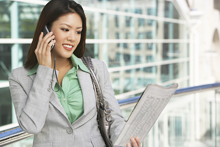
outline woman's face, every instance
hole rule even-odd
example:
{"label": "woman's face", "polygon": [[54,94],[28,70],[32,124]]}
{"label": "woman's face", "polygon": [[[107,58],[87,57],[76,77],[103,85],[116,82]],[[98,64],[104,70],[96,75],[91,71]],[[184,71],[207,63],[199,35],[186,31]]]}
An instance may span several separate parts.
{"label": "woman's face", "polygon": [[51,30],[55,36],[56,43],[54,48],[53,51],[56,57],[58,56],[62,58],[68,58],[71,56],[78,45],[80,41],[81,37],[82,27],[82,21],[80,16],[76,13],[69,13],[61,16],[55,21],[53,23]]}

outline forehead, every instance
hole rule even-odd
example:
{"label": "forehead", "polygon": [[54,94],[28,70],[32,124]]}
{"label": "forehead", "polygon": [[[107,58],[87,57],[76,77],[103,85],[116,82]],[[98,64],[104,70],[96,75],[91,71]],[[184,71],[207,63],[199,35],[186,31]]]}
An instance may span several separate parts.
{"label": "forehead", "polygon": [[82,27],[82,21],[80,16],[78,15],[80,14],[74,13],[69,13],[64,15],[63,15],[58,18],[54,23],[57,25],[66,24],[64,23],[71,25],[73,27]]}

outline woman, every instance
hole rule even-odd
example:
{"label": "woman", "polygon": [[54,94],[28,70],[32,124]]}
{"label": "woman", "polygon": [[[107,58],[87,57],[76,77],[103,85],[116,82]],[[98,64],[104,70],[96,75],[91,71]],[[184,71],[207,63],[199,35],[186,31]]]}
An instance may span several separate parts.
{"label": "woman", "polygon": [[[83,10],[81,6],[75,2],[70,0],[51,0],[43,9],[38,22],[31,46],[30,46],[26,62],[24,66],[13,70],[9,78],[10,90],[16,113],[19,125],[25,131],[34,135],[33,147],[70,147],[74,146],[87,147],[93,146],[98,147],[103,147],[105,144],[98,128],[97,121],[96,101],[93,87],[89,71],[79,58],[83,56],[85,50],[86,28],[86,18]],[[93,59],[94,70],[101,86],[104,99],[109,103],[114,121],[111,127],[111,139],[114,144],[124,124],[124,119],[121,114],[117,101],[114,97],[114,93],[109,78],[109,74],[105,65],[102,61]],[[131,138],[132,145],[136,147],[140,147],[140,142],[139,138]],[[42,31],[45,25],[52,31],[44,36]],[[54,64],[56,67],[56,72],[58,76],[58,82],[56,82],[56,76],[53,72]],[[51,53],[51,47],[55,42],[55,46]],[[132,146],[129,142],[126,146]],[[55,57],[56,62],[52,61]]]}

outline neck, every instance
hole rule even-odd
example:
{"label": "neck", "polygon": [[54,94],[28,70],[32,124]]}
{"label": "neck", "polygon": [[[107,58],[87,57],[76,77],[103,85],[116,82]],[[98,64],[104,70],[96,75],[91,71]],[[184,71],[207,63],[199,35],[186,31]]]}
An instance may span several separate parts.
{"label": "neck", "polygon": [[50,68],[54,68],[54,57],[56,58],[56,68],[55,66],[56,70],[61,71],[62,69],[71,67],[72,65],[71,59],[58,57],[58,56],[53,56],[52,54],[51,58],[52,62],[52,67]]}

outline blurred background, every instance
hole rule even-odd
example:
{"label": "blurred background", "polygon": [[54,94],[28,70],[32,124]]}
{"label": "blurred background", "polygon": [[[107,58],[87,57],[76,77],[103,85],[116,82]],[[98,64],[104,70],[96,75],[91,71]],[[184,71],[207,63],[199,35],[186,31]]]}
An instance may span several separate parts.
{"label": "blurred background", "polygon": [[[87,30],[86,51],[85,56],[90,56],[105,62],[110,73],[110,77],[115,94],[115,97],[119,100],[127,99],[132,97],[139,96],[148,84],[155,83],[165,86],[175,83],[179,83],[179,88],[184,88],[213,83],[220,82],[220,40],[219,36],[220,30],[220,0],[75,0],[82,5],[85,11],[87,19]],[[206,147],[216,146],[220,140],[220,120],[217,116],[219,113],[219,93],[216,89],[206,92],[202,92],[173,98],[164,111],[143,143],[143,146],[156,147],[186,147],[190,146],[195,147]],[[25,63],[28,51],[41,10],[48,1],[32,0],[0,0],[0,127],[9,124],[17,123],[11,99],[8,80],[11,70],[21,66]],[[32,142],[32,137],[9,146],[31,146]],[[127,118],[133,108],[134,104],[122,107],[121,108],[123,115]]]}

